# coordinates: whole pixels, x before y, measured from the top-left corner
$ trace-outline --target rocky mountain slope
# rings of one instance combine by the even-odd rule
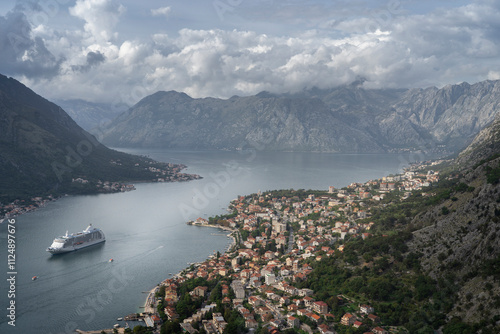
[[[467,148],[461,152],[457,159],[458,164],[469,166],[500,152],[500,114],[497,114],[493,122],[482,130],[478,134]]]
[[[500,81],[491,81],[487,80],[473,85],[466,83],[445,86],[441,89],[433,88],[409,90],[394,106],[396,112],[404,118],[409,120],[416,126],[423,128],[428,131],[436,143],[443,143],[454,146],[454,148],[461,148],[483,128],[493,120],[500,107]]]
[[[193,99],[185,94],[171,91],[156,93],[142,100],[127,112],[115,119],[105,131],[104,142],[110,145],[136,147],[156,147],[214,149],[231,149],[252,148],[270,150],[325,151],[382,151],[381,147],[372,141],[370,137],[361,131],[349,125],[333,115],[320,99],[301,99],[270,95],[265,93],[249,97],[235,97],[225,100],[211,98]]]
[[[500,121],[498,116],[494,122],[481,131],[472,142],[459,156],[454,163],[452,175],[459,175],[459,180],[446,189],[447,193],[443,201],[418,215],[413,220],[413,224],[425,227],[414,232],[412,240],[409,244],[411,250],[420,255],[420,262],[423,270],[436,280],[452,280],[456,288],[456,300],[449,313],[449,317],[455,316],[468,323],[477,323],[481,321],[500,321],[500,256]]]
[[[158,92],[143,99],[103,129],[103,141],[110,145],[120,147],[158,147],[224,149],[239,149],[252,146],[267,150],[304,150],[328,152],[379,152],[409,150],[424,150],[453,152],[465,145],[486,125],[492,121],[500,107],[500,81],[486,81],[471,85],[466,83],[438,88],[404,90],[398,89],[367,90],[360,87],[359,83],[327,90],[314,89],[294,94],[273,95],[265,92],[249,97],[233,97],[226,100],[210,98],[194,99],[182,93],[172,92]]]

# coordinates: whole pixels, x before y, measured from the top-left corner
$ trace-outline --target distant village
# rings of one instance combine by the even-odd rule
[[[432,171],[415,171],[418,167],[401,174],[363,183],[353,183],[342,189],[332,187],[318,195],[310,193],[303,199],[291,190],[281,196],[285,191],[277,191],[240,197],[232,201],[229,208],[234,214],[208,219],[199,218],[187,224],[218,227],[229,231],[234,241],[227,253],[211,255],[205,262],[193,264],[179,274],[162,282],[150,295],[147,301],[144,316],[148,326],[154,327],[165,321],[180,321],[184,332],[194,333],[223,334],[230,321],[220,311],[222,305],[237,311],[247,330],[271,333],[303,331],[310,334],[361,333],[367,334],[406,333],[404,328],[393,327],[390,323],[384,323],[371,305],[357,301],[347,296],[339,295],[336,302],[348,311],[334,314],[327,301],[315,299],[315,290],[296,287],[306,280],[312,271],[311,263],[327,257],[334,257],[337,252],[342,252],[345,238],[370,238],[375,223],[370,221],[370,208],[378,204],[387,196],[398,192],[397,201],[409,196],[412,192],[429,186],[439,180],[439,173]],[[190,314],[179,314],[179,303],[185,303],[186,297],[181,291],[189,294],[188,299],[200,307]],[[187,292],[186,284],[191,287]],[[192,282],[201,282],[198,286]],[[216,291],[215,284],[221,291]]]
[[[0,203],[0,220],[11,218],[33,211],[44,206],[49,202],[58,199],[50,194],[46,196],[33,197],[29,200],[16,200],[7,204]],[[163,167],[149,166],[154,163],[150,161],[148,166],[144,166],[144,169],[148,170],[152,175],[150,182],[179,182],[188,181],[202,178],[199,175],[182,173],[180,172],[186,167],[185,165],[168,163],[163,165]],[[79,185],[83,185],[93,187],[96,193],[112,193],[132,191],[136,189],[133,184],[98,180],[93,182],[83,177],[76,177],[71,180],[72,184]],[[111,160],[110,163],[116,165],[121,165],[120,161]],[[135,167],[140,167],[139,163],[135,163]]]

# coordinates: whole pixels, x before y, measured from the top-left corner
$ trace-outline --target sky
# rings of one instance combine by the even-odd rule
[[[314,87],[325,89],[345,85],[363,77],[365,88],[421,88],[466,82],[500,79],[500,1],[492,0],[461,1],[443,0],[191,0],[185,1],[169,0],[24,0],[20,1],[2,1],[0,5],[0,73],[15,78],[48,99],[81,99],[89,101],[132,105],[148,95],[160,90],[184,92],[193,97],[210,97],[228,98],[235,95],[244,96],[266,91],[276,93],[295,92]]]

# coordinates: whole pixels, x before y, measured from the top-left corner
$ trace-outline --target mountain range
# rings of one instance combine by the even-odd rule
[[[90,131],[109,122],[120,114],[130,108],[124,104],[116,105],[105,103],[96,103],[78,99],[64,100],[61,99],[52,101],[59,106],[81,127],[86,131]]]
[[[472,85],[465,83],[438,88],[416,89],[363,89],[359,82],[329,90],[313,89],[293,94],[274,94],[263,92],[253,96],[241,97],[235,96],[228,99],[206,98],[192,98],[185,94],[173,91],[165,92],[161,91],[146,97],[101,129],[103,143],[116,147],[149,147],[215,149],[235,150],[249,148],[268,150],[368,153],[424,150],[445,153],[455,152],[465,146],[483,127],[492,122],[500,106],[500,81],[484,81]]]
[[[40,96],[15,79],[0,75],[0,171],[0,202],[27,198],[49,194],[80,193],[96,192],[96,183],[103,181],[153,180],[157,174],[147,169],[152,166],[170,171],[179,166],[161,164],[145,158],[131,155],[109,149],[97,141],[95,137],[80,127],[62,108]],[[74,179],[86,180],[75,184]]]
[[[468,144],[449,165],[441,166],[442,178],[438,185],[415,193],[404,201],[387,199],[387,203],[371,217],[391,233],[367,239],[366,248],[372,247],[385,266],[379,274],[415,285],[407,292],[414,295],[423,306],[417,314],[401,314],[400,309],[409,303],[402,299],[401,304],[380,303],[382,313],[403,316],[405,323],[416,328],[415,333],[430,333],[443,326],[443,333],[497,333],[500,325],[500,159],[500,116],[497,112],[500,81],[486,81],[474,85],[462,84],[436,88],[408,90],[363,90],[357,84],[330,90],[315,89],[297,94],[278,95],[263,93],[249,97],[234,97],[227,100],[213,99],[193,99],[183,93],[159,92],[146,98],[118,117],[106,131],[105,141],[129,145],[236,149],[248,147],[273,150],[284,149],[331,151],[385,151],[393,149],[434,149],[442,145],[450,149]],[[111,150],[98,142],[96,138],[80,127],[62,108],[38,95],[16,80],[0,74],[0,201],[51,193],[89,193],[89,189],[73,182],[74,178],[86,178],[91,184],[99,181],[152,180],[155,176],[148,167],[154,166],[172,170],[177,166],[156,163],[152,160]],[[388,245],[386,254],[375,247],[380,240]],[[352,268],[361,279],[366,274],[366,268]],[[355,246],[352,251],[362,257],[361,248]],[[418,325],[424,320],[426,327]]]

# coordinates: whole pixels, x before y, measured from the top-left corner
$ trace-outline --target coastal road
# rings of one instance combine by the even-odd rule
[[[104,331],[105,333],[110,334],[114,333],[114,329],[109,329],[90,331],[85,331],[77,329],[74,331],[80,334],[100,334]],[[119,334],[123,334],[125,330],[124,328],[118,328],[117,330]]]
[[[147,298],[144,310],[144,313],[156,313],[155,300],[155,295],[158,290],[158,287],[156,287],[151,290],[150,291]]]

